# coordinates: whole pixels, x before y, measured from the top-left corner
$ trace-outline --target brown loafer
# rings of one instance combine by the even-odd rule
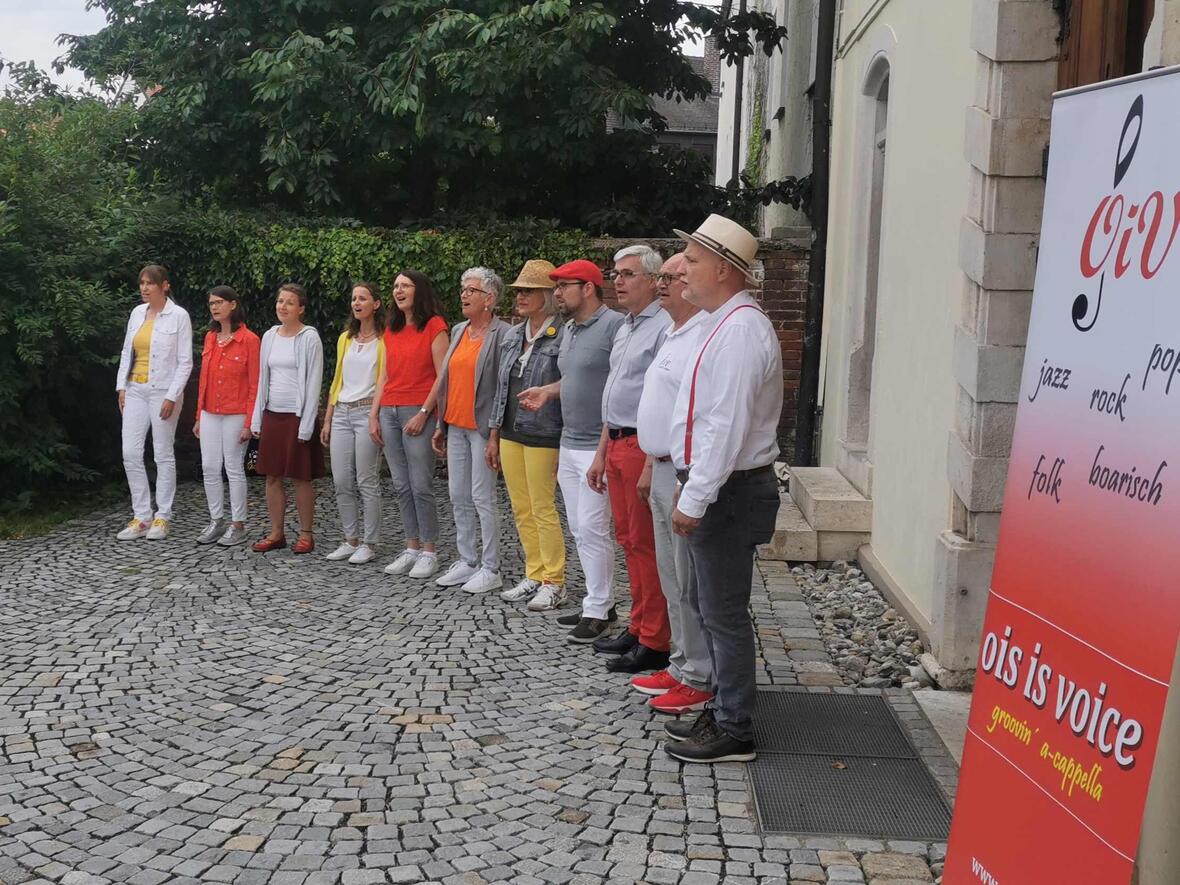
[[[256,552],[262,553],[284,548],[288,545],[284,536],[274,541],[268,537],[254,543],[251,549]]]
[[[315,546],[314,538],[310,537],[305,538],[301,537],[292,545],[291,549],[293,554],[305,554],[313,551]]]

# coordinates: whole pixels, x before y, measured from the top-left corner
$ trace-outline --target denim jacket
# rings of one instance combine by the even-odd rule
[[[549,325],[536,340],[523,372],[522,389],[552,384],[560,379],[557,362],[561,342],[565,332],[564,324],[552,317]],[[502,336],[499,345],[499,361],[498,384],[490,422],[491,428],[499,428],[502,424],[506,409],[510,375],[522,352],[527,321],[514,326]],[[562,429],[561,402],[555,399],[547,403],[537,412],[518,409],[515,431],[529,435],[547,437],[559,435]]]

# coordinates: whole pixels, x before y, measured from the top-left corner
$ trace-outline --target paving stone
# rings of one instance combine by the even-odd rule
[[[744,766],[684,767],[663,753],[662,722],[591,649],[570,646],[549,614],[384,573],[380,567],[399,549],[402,525],[387,484],[380,561],[360,567],[279,552],[263,555],[191,544],[207,517],[201,485],[181,482],[172,536],[165,542],[119,544],[112,537],[127,519],[121,512],[85,516],[41,538],[0,542],[0,794],[0,882],[11,885],[37,880],[76,885],[98,882],[260,885],[365,885],[378,882],[515,883],[667,882],[691,885],[817,882],[854,866],[847,853],[894,854],[941,865],[946,845],[759,833]],[[815,624],[785,564],[758,562],[751,594],[760,684],[797,686],[808,677],[835,678]],[[506,496],[499,488],[504,580],[518,581],[523,566]],[[317,519],[324,544],[332,544],[338,518],[330,479],[318,482]],[[444,478],[438,479],[444,566],[455,549]],[[266,525],[261,480],[250,480],[250,526]],[[573,545],[567,547],[568,586],[585,586]],[[903,694],[895,700],[904,722],[925,721]],[[619,613],[628,616],[626,577],[618,557]],[[957,781],[957,770],[932,756],[936,774]]]
[[[925,860],[914,854],[894,853],[872,853],[864,855],[860,863],[867,877],[872,878],[914,879],[929,882],[933,880]]]

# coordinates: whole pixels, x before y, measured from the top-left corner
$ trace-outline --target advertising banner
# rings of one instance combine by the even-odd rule
[[[1180,626],[1180,215],[1180,68],[1059,94],[1054,102],[1048,175],[1031,320],[997,551],[944,879],[948,883],[1114,885],[1130,881]]]

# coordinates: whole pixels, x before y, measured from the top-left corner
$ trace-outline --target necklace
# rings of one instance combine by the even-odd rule
[[[223,332],[218,332],[216,342],[221,346],[226,346],[233,337],[233,333],[231,332],[227,334]]]

